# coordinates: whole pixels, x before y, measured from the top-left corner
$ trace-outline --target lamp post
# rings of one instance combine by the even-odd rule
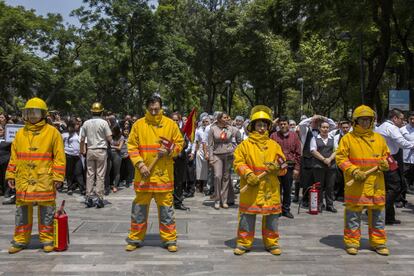
[[[231,82],[230,80],[226,80],[225,83],[227,87],[227,92],[226,90],[227,96],[227,113],[230,114],[230,90]]]
[[[300,113],[302,117],[303,113],[303,104],[304,88],[304,80],[301,76],[301,78],[298,78],[297,80],[300,84],[301,82],[301,94],[300,109]]]

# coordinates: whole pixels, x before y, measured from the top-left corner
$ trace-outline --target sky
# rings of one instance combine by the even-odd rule
[[[60,13],[63,17],[65,22],[76,25],[80,25],[78,21],[75,17],[69,17],[70,12],[75,9],[80,7],[82,4],[82,0],[5,0],[6,3],[12,6],[19,6],[17,5],[23,6],[28,9],[35,9],[37,14],[42,15],[47,15],[47,13]]]

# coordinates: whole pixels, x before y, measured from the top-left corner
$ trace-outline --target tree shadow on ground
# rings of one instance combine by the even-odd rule
[[[41,242],[40,244],[39,235],[37,234],[33,235],[32,234],[31,239],[29,245],[28,244],[27,249],[43,249],[43,245]]]
[[[343,240],[343,235],[327,235],[329,236],[322,237],[320,240],[321,243],[329,246],[334,248],[343,249],[345,248]],[[361,238],[360,243],[360,248],[363,249],[368,249],[370,248],[369,244],[369,240],[365,238]]]
[[[204,206],[214,208],[214,204],[215,204],[214,200],[204,200],[202,204]],[[230,205],[229,204],[229,209],[238,209],[239,205],[235,203]],[[221,206],[220,208],[222,208]]]
[[[252,246],[251,251],[265,251],[264,244],[262,239],[259,239],[255,238]],[[237,238],[235,238],[228,240],[224,241],[224,245],[230,248],[234,249],[236,246],[236,242]]]
[[[414,205],[408,202],[405,208],[402,209],[401,212],[406,213],[414,213]]]

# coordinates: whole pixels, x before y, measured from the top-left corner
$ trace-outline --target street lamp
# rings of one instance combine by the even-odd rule
[[[301,78],[298,78],[297,80],[300,84],[301,82],[301,98],[300,109],[301,117],[303,114],[303,104],[304,88],[304,80],[301,76]]]
[[[227,87],[227,113],[230,114],[230,90],[231,82],[230,80],[226,80],[225,83]]]

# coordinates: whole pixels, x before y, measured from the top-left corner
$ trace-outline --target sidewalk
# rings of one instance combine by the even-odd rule
[[[7,252],[14,229],[14,206],[0,206],[0,273],[6,275],[22,274],[59,275],[232,275],[414,275],[414,205],[409,209],[397,209],[397,218],[404,222],[399,226],[387,226],[387,231],[391,256],[387,257],[380,256],[369,250],[366,219],[362,229],[363,237],[361,250],[358,256],[347,255],[342,247],[343,207],[341,203],[335,202],[338,214],[325,212],[321,215],[311,216],[302,208],[301,214],[297,215],[297,205],[293,204],[292,209],[295,219],[281,218],[279,227],[282,255],[278,257],[271,255],[263,249],[261,237],[261,217],[257,219],[255,246],[251,252],[242,256],[234,256],[232,252],[234,247],[237,224],[237,208],[214,210],[212,201],[200,194],[193,198],[184,200],[187,207],[191,207],[191,212],[176,211],[179,253],[170,253],[160,247],[157,216],[155,204],[151,205],[150,218],[145,246],[133,252],[124,252],[125,240],[129,228],[131,203],[134,196],[133,189],[129,188],[106,197],[110,203],[103,209],[85,209],[80,195],[69,196],[59,193],[59,202],[65,198],[70,221],[71,245],[67,252],[46,254],[41,251],[36,235],[29,249],[11,256]],[[414,202],[414,195],[408,195],[409,202]],[[33,224],[33,232],[37,234],[37,224]]]

